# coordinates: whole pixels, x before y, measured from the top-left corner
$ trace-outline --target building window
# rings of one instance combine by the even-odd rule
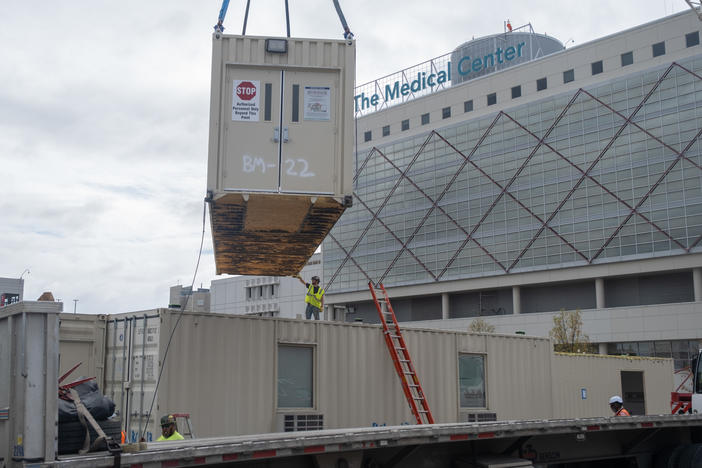
[[[563,81],[564,83],[568,83],[574,81],[574,69],[570,69],[563,72]]]
[[[446,107],[442,109],[442,119],[446,119],[451,117],[451,107]]]
[[[406,119],[401,122],[401,130],[404,131],[409,130],[410,126],[410,123],[409,119]]]
[[[459,399],[461,408],[486,408],[485,380],[485,373],[484,356],[467,354],[459,354]]]
[[[364,134],[364,142],[366,142],[371,141],[372,137],[372,131],[366,131]]]
[[[277,285],[274,284],[270,285],[270,289],[271,293],[270,296],[271,298],[275,298],[276,296],[276,286]]]
[[[469,112],[473,111],[473,100],[467,100],[469,101],[464,101],[464,112]]]
[[[538,92],[539,91],[547,89],[547,78],[543,77],[545,78],[538,79],[536,82],[536,86]]]
[[[277,408],[313,408],[313,348],[308,346],[279,345],[278,352],[277,395]]]
[[[631,51],[620,55],[622,56],[621,57],[621,65],[622,67],[627,66],[633,64],[633,52]]]
[[[699,33],[700,32],[696,31],[695,32],[689,33],[685,35],[686,47],[690,47],[694,46],[699,45],[700,41],[699,37]]]
[[[496,104],[497,100],[496,95],[496,93],[492,93],[488,95],[487,96],[487,105],[490,106]]]
[[[429,124],[430,120],[430,114],[428,113],[426,113],[421,115],[421,123],[422,125],[426,125]]]
[[[390,134],[390,126],[388,125],[382,127],[382,135],[383,137],[391,135]]]
[[[660,43],[653,44],[652,47],[652,53],[653,57],[655,57],[660,56],[665,54],[665,42],[658,42]]]
[[[512,99],[514,99],[520,97],[521,97],[521,86],[516,86],[511,88],[511,93]]]
[[[596,75],[602,73],[603,71],[603,63],[601,60],[596,62],[591,63],[591,67],[592,75]]]

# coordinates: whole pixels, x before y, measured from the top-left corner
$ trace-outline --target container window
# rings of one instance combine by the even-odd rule
[[[660,43],[653,44],[652,47],[652,56],[655,57],[660,56],[665,54],[665,42],[658,42]]]
[[[689,33],[685,35],[686,47],[692,47],[698,45],[699,45],[700,41],[699,37],[699,33],[700,32],[696,31],[695,32]]]
[[[466,100],[468,101],[464,101],[464,112],[469,112],[473,111],[473,100]]]
[[[366,131],[364,134],[364,142],[366,142],[371,141],[372,137],[372,131]]]
[[[574,81],[574,69],[570,69],[563,72],[563,81],[564,83],[568,83]]]
[[[265,83],[264,98],[264,121],[271,121],[272,117],[271,118],[272,102],[272,83]]]
[[[388,125],[382,127],[382,135],[383,137],[391,135],[390,134],[390,126]]]
[[[402,131],[406,131],[409,130],[410,126],[410,122],[409,119],[406,119],[401,122],[401,129]]]
[[[442,109],[442,118],[445,119],[450,118],[451,116],[451,107],[446,107]]]
[[[278,350],[277,400],[279,408],[313,408],[313,348],[308,346],[279,345]]]
[[[622,67],[627,66],[633,64],[633,51],[632,51],[622,54],[621,55],[621,65]]]
[[[592,75],[596,75],[602,73],[603,71],[603,64],[602,60],[591,63],[591,67]]]
[[[497,103],[496,93],[492,93],[488,95],[487,96],[487,105],[489,106],[493,105]]]
[[[295,84],[292,87],[292,122],[299,122],[299,85]]]
[[[479,355],[459,354],[459,396],[461,408],[486,408],[485,380],[485,371],[484,356]]]
[[[521,85],[519,85],[511,88],[511,93],[512,99],[514,99],[522,96],[521,88]]]
[[[430,114],[428,113],[426,113],[421,115],[421,123],[422,125],[426,125],[430,123]]]
[[[536,82],[536,86],[538,92],[539,91],[547,89],[547,78],[543,77],[545,78],[538,79]]]

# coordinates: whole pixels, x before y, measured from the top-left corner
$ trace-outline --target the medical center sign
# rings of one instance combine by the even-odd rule
[[[446,69],[437,72],[428,74],[424,72],[417,73],[417,78],[410,82],[401,84],[399,80],[385,86],[383,93],[376,93],[368,96],[364,93],[354,96],[356,112],[380,105],[384,102],[387,103],[413,93],[417,93],[451,81],[451,62],[447,61]],[[516,47],[510,46],[503,49],[499,47],[493,52],[478,58],[473,58],[464,55],[458,62],[456,70],[460,75],[465,76],[495,67],[497,63],[502,64],[522,56],[523,48],[526,42],[519,42]]]

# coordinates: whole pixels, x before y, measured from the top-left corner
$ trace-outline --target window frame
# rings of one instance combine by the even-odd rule
[[[286,342],[282,341],[277,343],[276,352],[276,368],[274,385],[275,387],[275,406],[277,412],[286,412],[300,410],[310,411],[311,410],[316,410],[317,406],[317,377],[318,373],[317,366],[317,354],[316,345],[311,343]],[[310,365],[311,377],[310,387],[311,392],[310,401],[310,406],[280,406],[280,387],[279,383],[280,377],[280,354],[281,348],[300,348],[309,349],[311,353],[311,361]]]
[[[563,83],[566,84],[575,81],[575,77],[574,70],[572,67],[571,69],[563,71]]]
[[[401,131],[408,131],[410,128],[410,121],[409,119],[405,119],[401,121]]]
[[[364,142],[368,142],[372,140],[372,130],[368,130],[364,132]]]
[[[695,31],[685,34],[685,44],[686,48],[693,47],[699,45],[700,43],[699,31]]]
[[[661,56],[666,54],[665,41],[663,41],[656,43],[652,44],[652,56],[653,58]],[[660,50],[656,50],[657,46],[658,46],[662,47],[662,51]]]
[[[623,67],[631,65],[634,63],[633,55],[633,51],[631,51],[620,54],[621,66]],[[626,56],[626,61],[625,59]]]
[[[390,125],[386,125],[382,127],[382,136],[385,137],[390,135]]]
[[[604,72],[603,62],[604,61],[600,60],[591,63],[591,72],[592,76],[600,74]]]
[[[422,113],[420,119],[421,125],[426,125],[430,124],[430,113],[424,113],[423,115]]]
[[[471,112],[474,110],[473,99],[468,100],[464,101],[464,113]]]
[[[446,107],[442,108],[442,119],[447,119],[451,117],[451,106]]]
[[[459,410],[463,411],[466,410],[471,410],[488,409],[489,405],[488,398],[488,381],[486,360],[487,354],[481,353],[459,352],[457,358],[457,380],[458,402]],[[462,389],[461,380],[461,357],[469,357],[480,358],[482,366],[482,392],[483,406],[464,406],[462,401],[461,394]]]
[[[496,92],[492,92],[494,93],[491,93],[486,96],[487,100],[487,106],[497,105],[497,97]],[[494,101],[492,102],[491,103],[491,98]]]

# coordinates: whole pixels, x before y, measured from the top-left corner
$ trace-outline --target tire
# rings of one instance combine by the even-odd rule
[[[698,468],[702,467],[702,444],[697,444],[689,445],[685,447],[681,454],[678,464],[678,468]]]
[[[679,468],[679,460],[683,452],[690,445],[681,445],[679,446],[671,447],[659,453],[655,457],[654,468]]]
[[[65,422],[58,425],[58,454],[60,455],[77,453],[83,446],[85,435],[85,429],[80,422]],[[118,443],[121,439],[121,419],[117,417],[97,422],[108,437],[112,437]],[[91,444],[98,438],[97,434],[88,423]],[[96,449],[105,449],[104,444],[103,446]]]

